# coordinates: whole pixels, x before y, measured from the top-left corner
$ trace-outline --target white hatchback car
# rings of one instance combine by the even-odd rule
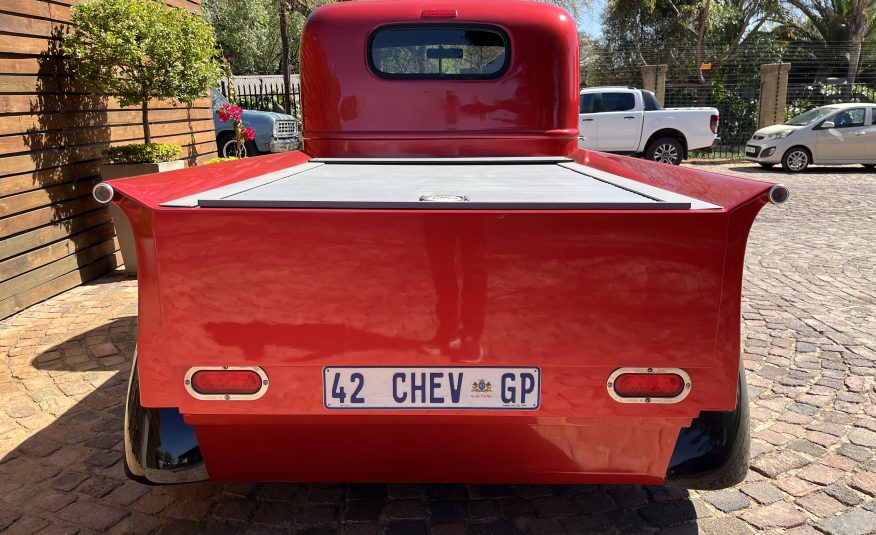
[[[768,168],[780,162],[785,171],[796,172],[804,171],[810,164],[862,164],[869,168],[876,166],[876,104],[846,103],[814,108],[780,125],[774,125],[756,131],[747,143],[745,150],[745,158]]]

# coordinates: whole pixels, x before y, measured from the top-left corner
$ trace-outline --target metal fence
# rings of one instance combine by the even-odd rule
[[[719,133],[720,143],[710,150],[691,151],[690,158],[739,158],[743,156],[745,143],[756,129],[759,103],[759,91],[758,80],[754,80],[754,85],[746,83],[731,86],[723,85],[704,86],[699,84],[666,82],[664,107],[681,107],[704,106],[713,107],[718,110],[720,117]]]
[[[247,76],[235,77],[231,82],[237,94],[237,104],[246,109],[284,113],[286,109],[286,96],[281,75],[270,75],[268,76]],[[301,116],[300,95],[300,86],[298,75],[293,75],[290,80],[289,95],[289,113],[300,120]],[[228,80],[221,80],[219,90],[225,97],[229,99],[230,87]]]

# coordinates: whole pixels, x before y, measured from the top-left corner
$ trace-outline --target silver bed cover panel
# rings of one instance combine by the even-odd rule
[[[408,209],[438,210],[443,209],[556,210],[693,210],[716,209],[721,207],[706,202],[578,164],[566,158],[536,157],[532,158],[413,158],[387,159],[336,158],[314,159],[304,164],[164,203],[165,207]]]

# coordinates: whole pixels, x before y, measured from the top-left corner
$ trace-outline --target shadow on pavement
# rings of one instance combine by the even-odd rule
[[[166,487],[150,487],[125,479],[122,466],[122,432],[125,392],[135,344],[136,318],[128,315],[60,343],[37,355],[31,363],[36,373],[22,382],[42,412],[55,413],[57,417],[44,416],[46,424],[0,460],[0,531],[30,534],[49,527],[53,532],[174,533],[276,533],[462,533],[652,533],[655,529],[671,526],[674,534],[697,533],[697,509],[685,490],[637,486],[516,485],[289,484],[225,484],[203,483]],[[15,403],[5,411],[15,417]]]
[[[844,173],[857,173],[874,172],[873,169],[867,168],[860,165],[830,166],[812,166],[800,173],[793,173],[785,172],[778,164],[771,168],[766,168],[754,163],[750,165],[735,165],[726,169],[730,171],[746,174],[757,174],[772,173],[778,176],[784,175],[790,176],[822,175]]]

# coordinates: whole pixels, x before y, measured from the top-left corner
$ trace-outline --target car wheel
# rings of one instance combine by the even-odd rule
[[[218,150],[219,156],[224,158],[237,156],[237,143],[233,135],[225,135],[218,142]],[[258,153],[257,149],[254,143],[250,141],[245,141],[243,149],[243,157],[256,156]]]
[[[782,166],[785,171],[792,172],[802,172],[811,164],[811,156],[807,148],[801,147],[793,147],[785,153],[782,159]]]
[[[653,161],[675,165],[679,165],[683,158],[683,146],[677,139],[671,138],[660,138],[650,143],[646,150],[646,158]]]
[[[865,168],[869,169],[873,170],[872,169],[876,168],[876,164],[862,164]]]
[[[765,169],[770,169],[776,164],[768,163],[759,163],[759,165]]]

